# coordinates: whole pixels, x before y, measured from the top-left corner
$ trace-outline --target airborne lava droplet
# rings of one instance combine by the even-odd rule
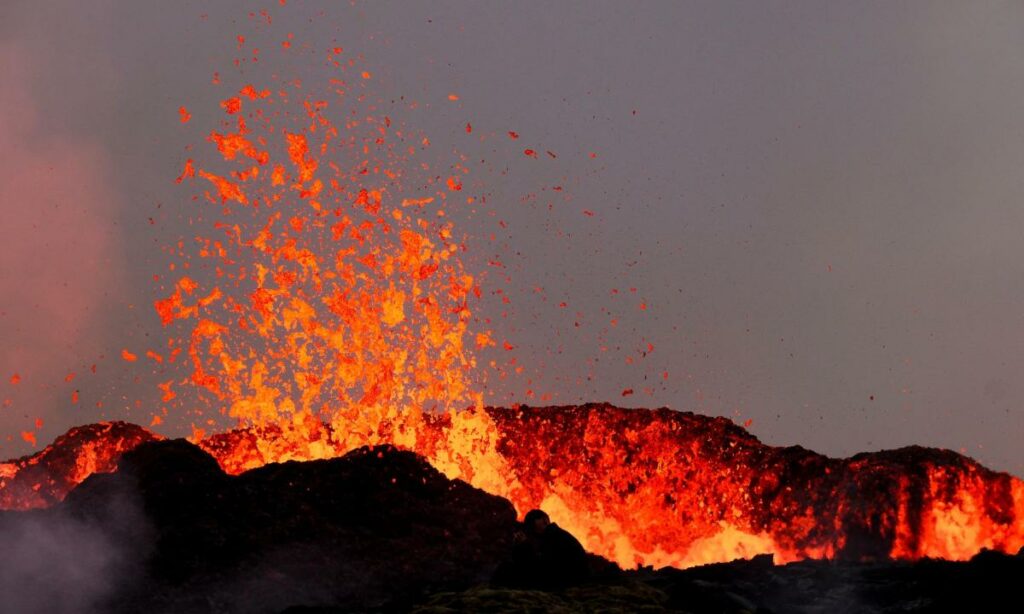
[[[237,114],[241,109],[242,102],[240,97],[236,96],[221,101],[221,105],[225,112],[231,115]]]
[[[192,159],[187,159],[184,166],[182,173],[176,178],[176,183],[180,184],[187,178],[194,178],[195,172],[194,164]]]

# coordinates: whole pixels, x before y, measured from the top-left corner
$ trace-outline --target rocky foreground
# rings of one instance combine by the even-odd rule
[[[0,541],[5,547],[0,563],[0,611],[74,613],[101,612],[330,612],[349,611],[492,612],[509,611],[850,612],[994,611],[996,604],[1015,604],[1018,584],[1024,577],[1024,558],[986,551],[967,562],[932,561],[802,562],[778,567],[767,557],[684,570],[647,568],[625,571],[607,567],[593,582],[558,592],[498,589],[487,586],[494,569],[509,554],[517,520],[511,502],[442,475],[417,455],[390,447],[362,448],[334,460],[272,464],[234,476],[227,475],[210,454],[182,440],[145,442],[122,455],[116,472],[91,475],[58,504],[47,509],[0,513]]]

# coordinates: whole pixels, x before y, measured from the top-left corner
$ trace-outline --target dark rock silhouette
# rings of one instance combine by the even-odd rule
[[[508,556],[498,567],[492,579],[492,584],[503,587],[547,590],[562,589],[584,583],[592,577],[586,551],[576,538],[556,524],[541,510],[535,509],[526,513],[522,525],[517,533],[516,542]]]
[[[117,588],[103,607],[110,612],[275,612],[292,605],[328,605],[359,609],[407,604],[433,591],[461,589],[486,581],[508,549],[517,520],[510,502],[445,477],[416,455],[387,446],[362,448],[335,460],[272,464],[235,477],[224,474],[214,459],[184,439],[143,444],[122,456],[117,472],[90,476],[61,505],[35,513],[41,518],[65,513],[80,518],[144,562],[145,578]],[[124,532],[122,511],[107,504],[111,500],[135,502],[146,526],[128,535]],[[144,534],[148,543],[134,543]]]

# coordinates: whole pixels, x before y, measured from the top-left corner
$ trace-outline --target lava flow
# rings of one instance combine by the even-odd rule
[[[413,412],[400,424],[387,424],[372,440],[393,442],[423,455],[446,474],[510,499],[520,511],[539,506],[579,537],[587,548],[623,565],[688,566],[770,553],[782,562],[807,558],[943,558],[963,561],[984,548],[1015,552],[1024,544],[1024,482],[1006,474],[993,472],[954,452],[915,447],[834,460],[800,448],[770,448],[728,420],[669,410],[629,410],[600,404],[576,407],[469,410],[441,415]],[[0,501],[6,509],[42,507],[59,500],[91,471],[110,470],[121,452],[155,436],[140,427],[118,423],[76,429],[36,455],[0,466]],[[339,456],[357,445],[350,433],[337,437],[332,426],[324,423],[314,435],[301,441],[284,439],[281,427],[245,428],[215,435],[199,442],[230,474],[284,459],[306,459]]]
[[[954,452],[916,447],[833,460],[799,447],[773,449],[730,421],[670,410],[629,410],[601,404],[573,407],[471,410],[438,416],[406,412],[401,423],[384,425],[390,436],[369,438],[364,443],[385,441],[416,451],[452,478],[461,478],[484,490],[510,499],[521,513],[538,506],[579,537],[588,549],[628,567],[646,565],[683,567],[771,553],[783,562],[807,558],[941,558],[965,561],[984,547],[1014,553],[1024,544],[1024,481],[991,471]],[[337,456],[349,450],[350,441],[338,446],[331,428],[324,428],[313,439],[285,444],[278,430],[245,429],[216,435],[199,443],[234,474],[282,458],[314,458],[327,448]]]
[[[1024,544],[1024,482],[951,452],[913,447],[834,460],[800,448],[769,448],[729,420],[667,410],[628,410],[605,405],[551,408],[484,409],[475,352],[493,344],[491,331],[478,330],[471,308],[480,296],[480,282],[463,267],[465,245],[447,211],[475,204],[462,186],[467,170],[461,161],[436,171],[425,156],[430,139],[404,129],[373,107],[362,88],[373,77],[335,47],[323,59],[339,72],[320,96],[310,96],[298,81],[241,86],[222,101],[223,123],[207,135],[220,158],[206,164],[189,159],[179,180],[198,187],[195,228],[211,228],[170,248],[171,285],[154,307],[172,336],[166,349],[147,354],[172,376],[161,385],[168,408],[195,411],[195,405],[214,408],[192,438],[232,474],[275,462],[336,457],[361,446],[388,443],[417,452],[445,474],[511,500],[520,513],[540,506],[592,551],[624,565],[687,566],[770,553],[783,562],[802,558],[933,557],[964,560],[985,547],[1013,553]],[[122,452],[158,435],[123,422],[77,428],[35,456],[0,464],[0,508],[25,509],[50,506],[91,473],[112,470]],[[238,423],[237,429],[208,435],[226,417]]]

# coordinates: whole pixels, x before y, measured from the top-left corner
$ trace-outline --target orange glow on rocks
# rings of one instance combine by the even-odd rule
[[[390,443],[419,453],[447,475],[510,499],[521,513],[539,506],[580,539],[587,548],[630,568],[638,564],[688,566],[772,553],[780,563],[807,558],[968,559],[984,547],[1014,554],[1024,543],[1024,481],[989,470],[954,452],[913,447],[834,460],[797,447],[769,448],[729,420],[670,410],[621,409],[606,404],[573,407],[471,410],[441,413],[384,408],[377,417],[340,410],[346,419],[328,423],[299,415],[289,423],[265,424],[207,436],[197,433],[199,445],[213,455],[227,472],[235,474],[273,462],[335,457],[368,443]],[[36,455],[0,465],[0,506],[8,510],[41,507],[58,500],[92,471],[111,471],[120,452],[154,436],[138,427],[118,424],[77,428]]]
[[[121,454],[143,442],[161,438],[139,427],[123,423],[101,423],[74,428],[34,455],[0,463],[0,510],[22,510],[44,508],[62,500],[69,491],[90,475],[114,470]]]

